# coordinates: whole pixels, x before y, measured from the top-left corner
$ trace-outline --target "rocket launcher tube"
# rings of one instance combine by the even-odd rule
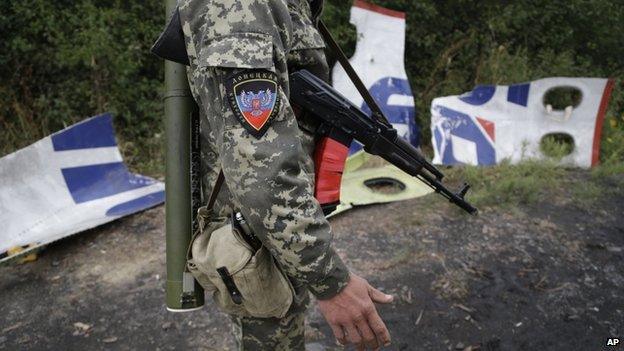
[[[204,290],[186,269],[186,256],[193,230],[193,223],[199,203],[199,188],[197,172],[199,166],[198,109],[192,97],[186,74],[186,67],[182,64],[166,60],[165,65],[164,123],[167,142],[166,149],[166,271],[166,309],[173,312],[187,312],[201,308],[204,304]],[[174,13],[174,20],[177,13],[176,0],[165,0],[167,14]]]
[[[335,138],[336,133],[341,134],[339,139],[347,140],[352,138],[363,144],[365,151],[371,154],[380,156],[400,169],[422,181],[444,197],[470,214],[477,214],[478,210],[463,198],[470,187],[466,183],[460,191],[455,193],[448,189],[441,181],[444,176],[438,169],[426,160],[418,150],[397,135],[397,131],[392,126],[372,119],[356,106],[326,83],[305,70],[300,70],[290,75],[290,98],[292,103],[322,121],[319,130],[322,137]],[[323,132],[328,130],[332,131],[333,136]]]

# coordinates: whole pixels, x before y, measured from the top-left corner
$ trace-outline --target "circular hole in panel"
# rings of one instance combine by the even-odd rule
[[[403,183],[393,178],[383,177],[375,178],[364,181],[364,184],[374,192],[379,193],[386,194],[390,195],[399,193],[406,189],[406,185]]]
[[[575,144],[574,140],[572,136],[566,133],[549,133],[542,137],[540,144],[540,150],[545,156],[556,159],[560,159],[566,156],[571,154],[575,148]]]
[[[578,88],[567,86],[562,86],[549,89],[545,94],[543,100],[544,106],[551,105],[553,110],[564,110],[566,107],[571,106],[574,108],[580,104],[582,100],[582,92]]]

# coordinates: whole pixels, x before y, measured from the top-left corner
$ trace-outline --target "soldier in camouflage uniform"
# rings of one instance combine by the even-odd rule
[[[295,115],[289,103],[289,71],[305,68],[323,79],[328,80],[328,69],[323,50],[325,44],[314,26],[315,16],[308,0],[179,0],[179,11],[190,64],[189,80],[195,99],[200,107],[202,144],[202,177],[204,193],[208,194],[215,182],[220,168],[224,172],[226,186],[220,193],[214,209],[222,215],[238,209],[290,279],[296,291],[296,298],[285,318],[266,318],[234,317],[237,342],[243,350],[304,350],[304,317],[309,291],[321,302],[327,301],[320,309],[329,321],[338,340],[375,348],[390,341],[385,327],[375,312],[378,320],[356,328],[339,321],[341,308],[333,304],[339,302],[353,310],[345,313],[366,316],[373,304],[365,299],[377,302],[389,302],[392,298],[375,290],[362,279],[351,274],[331,245],[332,236],[330,227],[313,195],[314,165],[311,156],[315,146],[314,121]],[[357,307],[345,286],[358,287],[369,293]],[[312,5],[320,9],[320,1]]]

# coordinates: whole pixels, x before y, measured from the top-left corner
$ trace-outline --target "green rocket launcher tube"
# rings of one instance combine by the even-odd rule
[[[198,111],[187,83],[186,68],[183,64],[165,59],[165,92],[164,97],[166,146],[166,305],[168,310],[174,312],[192,311],[201,308],[204,304],[204,291],[186,269],[186,255],[194,227],[194,213],[200,202],[198,176],[199,166]],[[166,14],[174,13],[174,19],[178,16],[175,0],[166,0]]]

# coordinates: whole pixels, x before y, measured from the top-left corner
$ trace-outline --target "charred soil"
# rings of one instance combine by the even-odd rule
[[[337,250],[354,271],[385,291],[395,295],[395,302],[379,309],[393,336],[392,350],[603,350],[608,337],[624,337],[624,201],[623,190],[617,186],[598,199],[584,203],[575,202],[568,188],[556,188],[533,203],[511,207],[493,206],[482,208],[479,217],[463,215],[434,195],[396,203],[357,208],[331,219]],[[209,300],[203,311],[185,314],[169,314],[164,307],[165,259],[164,236],[164,210],[162,206],[49,245],[33,263],[0,267],[0,349],[15,350],[157,350],[189,349],[216,350],[234,349],[228,317],[217,311]],[[310,350],[337,349],[330,330],[316,308],[311,307],[308,314],[307,338]],[[586,173],[574,171],[565,174],[581,187]]]

